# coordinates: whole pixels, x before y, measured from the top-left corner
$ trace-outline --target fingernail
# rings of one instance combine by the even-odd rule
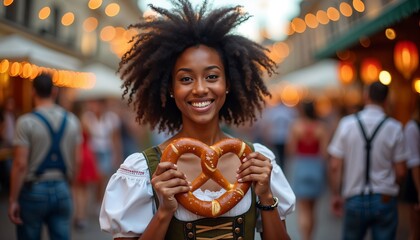
[[[237,182],[243,182],[242,178],[241,178],[237,180],[239,181]]]

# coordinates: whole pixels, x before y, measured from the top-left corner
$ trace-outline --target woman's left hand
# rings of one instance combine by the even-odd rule
[[[257,196],[271,195],[270,181],[272,166],[270,159],[266,157],[262,154],[257,152],[252,152],[242,160],[242,164],[237,171],[237,178],[239,182],[243,182],[252,181],[254,186],[254,190]]]

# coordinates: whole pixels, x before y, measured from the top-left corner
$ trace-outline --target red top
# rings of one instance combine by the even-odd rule
[[[319,154],[320,148],[320,142],[315,135],[315,133],[316,123],[312,124],[306,124],[303,135],[297,142],[297,153],[305,155],[315,155]]]

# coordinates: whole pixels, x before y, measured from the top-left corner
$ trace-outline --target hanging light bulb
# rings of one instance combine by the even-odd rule
[[[414,43],[410,41],[400,41],[395,45],[394,52],[394,63],[396,68],[406,79],[410,79],[411,76],[413,72],[417,69],[419,61],[418,51],[415,43]]]
[[[345,85],[351,84],[354,81],[355,77],[355,69],[353,63],[352,63],[348,61],[340,61],[338,66],[339,78],[340,82]]]
[[[368,85],[369,84],[378,80],[379,78],[379,74],[382,69],[381,63],[376,59],[374,58],[365,58],[361,63],[361,77],[364,83]]]

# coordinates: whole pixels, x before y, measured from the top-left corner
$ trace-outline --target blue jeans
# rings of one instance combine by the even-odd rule
[[[32,186],[25,186],[23,187],[19,197],[20,213],[23,223],[22,225],[17,225],[17,235],[19,240],[30,240],[41,239],[42,227],[44,223],[47,225],[49,235],[51,240],[69,240],[70,238],[72,207],[72,202],[71,193],[67,182],[63,180],[61,181],[44,181],[32,184]]]
[[[398,218],[397,197],[393,197],[379,194],[368,194],[366,195],[359,195],[346,199],[345,206],[345,211],[343,239],[346,240],[362,240],[366,234],[368,229],[371,229],[372,237],[375,240],[394,240],[396,236],[396,232],[398,223]]]

